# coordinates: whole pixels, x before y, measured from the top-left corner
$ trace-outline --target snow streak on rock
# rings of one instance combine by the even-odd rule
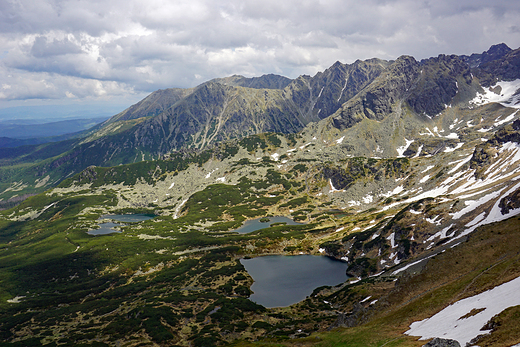
[[[405,139],[406,144],[402,146],[396,148],[396,150],[398,153],[398,158],[404,157],[404,153],[408,148],[414,141],[415,140],[407,140],[405,137],[404,141]]]

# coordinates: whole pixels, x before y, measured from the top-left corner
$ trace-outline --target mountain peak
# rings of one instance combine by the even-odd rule
[[[513,49],[509,48],[505,43],[498,43],[500,44],[493,45],[486,51],[485,51],[480,54],[475,54],[475,53],[470,56],[461,56],[461,58],[467,62],[472,68],[479,67],[483,64],[499,59],[503,57]]]
[[[500,44],[493,45],[490,47],[488,51],[482,53],[485,54],[492,54],[501,53],[502,55],[507,53],[512,50],[510,47],[509,47],[504,43],[498,43]]]

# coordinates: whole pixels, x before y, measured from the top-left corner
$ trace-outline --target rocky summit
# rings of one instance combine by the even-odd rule
[[[372,59],[346,64],[338,62],[314,76],[301,76],[293,80],[275,75],[248,78],[236,75],[209,81],[194,88],[159,90],[105,122],[65,141],[0,149],[0,248],[0,339],[5,346],[270,346],[386,346],[515,346],[520,344],[518,321],[520,314],[520,119],[520,51],[499,43],[485,52],[467,56],[441,55],[420,61],[405,55],[391,61]],[[322,284],[298,301],[272,308],[252,300],[255,279],[246,270],[242,261],[272,255],[284,257],[325,256],[345,264],[345,276],[340,284]],[[288,217],[292,222],[269,222],[273,216]],[[256,221],[260,228],[236,232]]]

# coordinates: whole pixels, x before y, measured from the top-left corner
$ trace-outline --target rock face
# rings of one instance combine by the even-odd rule
[[[460,56],[464,61],[468,63],[471,68],[476,68],[481,64],[485,64],[494,60],[496,60],[501,58],[511,51],[511,49],[505,43],[501,43],[496,45],[491,46],[490,49],[480,54],[473,54],[470,56]]]
[[[402,99],[406,92],[411,88],[419,73],[419,65],[413,57],[404,56],[399,58],[392,64],[370,84],[367,88],[345,103],[332,117],[333,125],[340,130],[348,128],[366,118],[380,121],[387,115],[393,112],[396,103]]]
[[[281,76],[269,75],[250,79],[240,76],[212,80],[192,89],[185,90],[177,89],[161,90],[153,93],[142,101],[117,115],[103,124],[84,148],[76,149],[82,152],[86,151],[92,154],[79,156],[94,159],[88,164],[101,165],[112,165],[156,158],[169,152],[188,148],[203,149],[222,141],[265,132],[296,133],[311,122],[315,122],[327,117],[373,81],[390,64],[376,58],[365,61],[357,61],[350,65],[337,62],[330,68],[314,77],[304,76],[291,80]],[[133,120],[138,122],[130,127],[128,122]]]
[[[242,76],[236,75],[231,76],[231,77],[215,79],[212,81],[226,85],[237,86],[249,88],[260,89],[282,89],[288,86],[292,81],[292,80],[286,77],[273,74],[269,74],[259,77],[247,78]]]
[[[444,110],[453,99],[460,89],[467,89],[472,82],[470,69],[467,63],[457,56],[441,56],[418,62],[412,57],[402,56],[393,63],[363,91],[347,102],[332,116],[334,126],[340,130],[348,128],[365,118],[380,121],[407,103],[417,114],[422,114],[432,117]]]
[[[434,338],[433,340],[422,346],[425,347],[460,347],[460,343],[455,340],[438,338]]]
[[[507,214],[512,210],[520,208],[520,188],[509,195],[505,197],[500,201],[499,206],[503,215]]]
[[[500,45],[501,49],[492,49],[496,53],[488,55],[488,59],[480,64],[475,70],[475,75],[479,78],[482,85],[487,87],[492,85],[498,81],[503,80],[509,81],[517,79],[520,77],[520,53],[519,49],[507,51],[507,49]],[[495,51],[500,50],[499,54]],[[497,57],[496,59],[492,59],[492,57]]]
[[[476,177],[480,179],[485,169],[498,160],[499,154],[497,150],[503,145],[509,142],[520,143],[520,119],[514,122],[497,131],[491,139],[483,143],[476,146],[472,158],[470,162],[470,166],[472,169],[476,169]]]
[[[409,157],[432,155],[458,144],[458,140],[430,132],[431,137],[422,136],[425,127],[440,127],[437,116],[452,107],[467,113],[469,103],[482,88],[502,79],[511,80],[520,77],[520,49],[513,50],[501,43],[478,55],[467,56],[443,55],[418,62],[411,56],[403,56],[393,61],[373,59],[346,64],[337,62],[328,69],[313,76],[301,76],[293,80],[285,77],[271,74],[253,78],[234,76],[212,80],[190,89],[171,89],[159,90],[93,129],[87,138],[51,146],[60,150],[53,151],[52,156],[41,154],[50,148],[27,147],[23,151],[24,156],[19,163],[41,163],[40,167],[30,170],[45,175],[51,170],[60,169],[53,182],[59,182],[65,176],[77,173],[91,165],[110,166],[160,158],[170,152],[188,149],[204,150],[226,140],[243,138],[250,135],[271,132],[290,134],[303,131],[312,135],[308,138],[319,137],[326,143],[339,133],[345,134],[342,150],[352,156],[396,157],[398,148],[407,143],[401,155]],[[322,175],[331,181],[334,187],[341,190],[349,185],[349,173],[339,170],[328,170]],[[484,161],[494,155],[481,146],[475,158]],[[0,164],[12,155],[0,150]]]

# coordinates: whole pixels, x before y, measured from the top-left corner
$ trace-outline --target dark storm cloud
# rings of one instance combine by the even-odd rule
[[[0,100],[32,98],[94,98],[150,92],[159,88],[176,87],[191,87],[211,78],[237,74],[250,76],[276,72],[294,78],[301,74],[314,74],[328,67],[337,60],[344,62],[371,58],[394,59],[403,54],[412,55],[419,59],[443,53],[465,54],[480,53],[493,44],[504,42],[514,48],[520,46],[520,35],[517,22],[520,15],[520,3],[508,1],[456,1],[368,0],[363,2],[339,0],[286,0],[229,0],[225,1],[203,0],[38,0],[3,0],[0,7]]]

